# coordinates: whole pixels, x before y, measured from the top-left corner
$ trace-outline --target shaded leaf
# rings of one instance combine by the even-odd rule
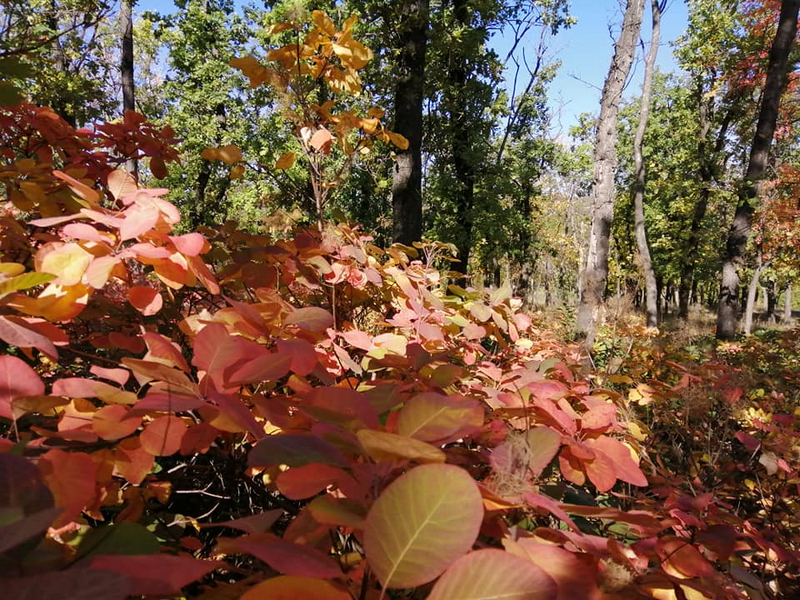
[[[301,576],[323,578],[333,578],[342,575],[341,569],[333,559],[312,547],[304,546],[287,541],[268,533],[259,533],[232,539],[222,538],[218,541],[216,551],[228,554],[249,554],[268,564],[273,569],[283,574]]]
[[[219,561],[197,560],[189,557],[160,554],[151,556],[96,556],[88,563],[91,569],[114,572],[123,575],[130,583],[129,595],[143,595],[175,595],[185,586],[201,578],[221,565]]]
[[[307,600],[351,600],[352,596],[345,590],[327,581],[308,577],[284,576],[271,578],[253,587],[241,596],[241,600],[296,600],[300,599]]]
[[[330,443],[315,435],[304,434],[280,434],[268,436],[259,441],[251,451],[248,457],[248,465],[253,466],[267,466],[279,464],[284,464],[294,468],[312,463],[319,463],[346,468],[350,466],[350,462],[345,455]]]

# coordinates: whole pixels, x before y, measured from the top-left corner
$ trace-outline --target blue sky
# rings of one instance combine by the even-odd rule
[[[554,114],[554,125],[557,133],[566,134],[571,126],[577,123],[577,114],[588,112],[596,115],[599,111],[600,92],[608,70],[613,50],[614,39],[618,35],[624,8],[619,0],[571,0],[571,13],[579,21],[569,29],[562,32],[551,41],[552,55],[561,61],[562,65],[550,88],[550,107]],[[658,57],[658,66],[663,72],[679,71],[673,56],[670,44],[684,32],[687,24],[687,9],[684,0],[670,0],[661,22],[661,41]],[[638,96],[640,92],[644,65],[640,46],[633,68],[632,76],[625,93],[626,97]],[[651,34],[651,20],[650,5],[647,1],[641,34],[648,48]]]
[[[562,65],[550,87],[549,104],[553,114],[554,134],[566,135],[570,127],[577,123],[577,116],[584,112],[598,114],[600,92],[610,63],[614,40],[619,31],[625,0],[569,0],[572,15],[578,22],[570,28],[559,33],[550,43],[549,58],[560,60]],[[662,31],[658,62],[659,69],[666,72],[678,70],[670,44],[682,34],[687,24],[686,3],[682,0],[669,0],[667,9],[662,17]],[[626,98],[640,94],[643,66],[641,48],[634,64],[632,77],[625,93]],[[153,10],[170,13],[176,9],[170,0],[138,0],[135,11]],[[650,3],[646,2],[646,7],[642,30],[642,38],[649,44],[651,29]],[[503,41],[497,36],[498,54],[505,55],[501,48]],[[534,45],[535,39],[528,42]],[[244,3],[238,0],[237,5]]]

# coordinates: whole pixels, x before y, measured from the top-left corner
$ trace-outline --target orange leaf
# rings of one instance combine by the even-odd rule
[[[131,304],[135,308],[145,316],[150,316],[159,312],[163,305],[163,299],[159,292],[151,287],[143,286],[133,286],[128,291],[128,298]]]
[[[317,151],[327,155],[330,151],[333,139],[332,135],[326,128],[322,127],[313,134],[308,144]]]
[[[135,432],[138,428],[142,420],[140,416],[132,415],[127,407],[120,405],[110,405],[102,408],[95,413],[92,420],[92,427],[99,437],[103,439],[112,441],[124,438]]]
[[[169,456],[179,451],[182,439],[187,430],[187,426],[180,418],[173,416],[163,416],[157,418],[146,426],[140,435],[140,441],[143,449],[155,456]]]
[[[90,456],[81,452],[70,452],[54,449],[43,455],[39,461],[39,466],[44,479],[54,496],[56,506],[64,508],[64,511],[56,521],[53,526],[64,525],[76,519],[81,513],[85,507],[93,502],[95,494],[96,465]]]
[[[285,170],[290,168],[294,165],[296,158],[296,153],[292,152],[288,152],[281,155],[278,159],[275,164],[275,169],[280,170]]]

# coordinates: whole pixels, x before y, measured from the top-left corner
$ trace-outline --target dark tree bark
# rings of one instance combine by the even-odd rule
[[[396,31],[398,36],[397,77],[395,87],[395,113],[393,131],[406,137],[410,143],[408,149],[397,151],[394,167],[392,192],[394,241],[409,245],[422,239],[422,161],[423,107],[427,35],[429,24],[429,0],[407,0],[396,7],[399,17]]]
[[[122,0],[119,14],[121,41],[121,60],[120,64],[123,104],[123,113],[129,111],[135,111],[134,55],[132,10],[135,0]],[[126,162],[126,170],[138,180],[138,161],[134,157]]]
[[[652,264],[646,232],[644,210],[644,197],[646,181],[646,170],[643,155],[643,145],[650,109],[654,72],[660,38],[660,26],[661,16],[666,0],[651,0],[652,20],[652,39],[645,63],[645,68],[639,119],[634,140],[634,158],[635,180],[633,188],[634,219],[637,245],[645,279],[645,307],[647,327],[655,327],[658,323],[657,289],[655,273]]]
[[[722,277],[719,297],[716,338],[722,340],[732,340],[735,336],[738,317],[738,300],[740,280],[738,270],[743,264],[760,181],[765,175],[771,146],[777,122],[780,100],[786,84],[789,55],[796,37],[798,13],[800,9],[800,0],[782,0],[777,31],[769,55],[766,78],[759,115],[746,173],[739,194],[739,201],[729,233],[723,258]]]
[[[621,33],[615,45],[615,51],[603,89],[595,143],[594,166],[594,200],[591,231],[587,255],[587,263],[581,279],[581,296],[578,309],[577,330],[589,349],[593,343],[597,324],[602,318],[603,300],[608,272],[608,255],[614,208],[614,172],[616,164],[615,142],[619,108],[622,92],[633,62],[643,14],[644,0],[627,0]]]
[[[471,254],[474,200],[476,176],[472,152],[472,133],[469,100],[466,90],[469,69],[466,57],[462,49],[456,47],[451,50],[450,62],[448,76],[451,98],[451,130],[453,165],[456,178],[456,188],[454,197],[461,222],[461,234],[456,242],[460,264],[458,269],[466,275]],[[470,11],[467,0],[453,0],[453,12],[456,25],[467,28],[471,23]]]

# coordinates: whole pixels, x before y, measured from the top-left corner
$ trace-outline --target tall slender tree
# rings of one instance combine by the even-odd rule
[[[644,79],[640,104],[639,120],[634,140],[634,161],[635,179],[633,189],[634,217],[637,245],[641,264],[645,279],[645,304],[647,324],[651,328],[658,324],[658,307],[657,284],[646,233],[644,209],[644,198],[646,179],[646,169],[643,154],[644,138],[649,117],[654,73],[660,38],[661,15],[668,0],[651,0],[652,22],[652,34],[650,46],[645,63]]]
[[[740,280],[738,269],[743,265],[745,253],[751,227],[751,222],[759,192],[759,184],[765,174],[778,117],[780,101],[786,84],[790,53],[796,37],[798,14],[800,10],[800,0],[782,0],[777,30],[769,54],[766,76],[757,123],[746,172],[739,193],[739,200],[727,240],[723,263],[717,318],[717,339],[730,340],[734,338],[738,321]]]
[[[123,113],[136,110],[135,95],[134,68],[133,13],[134,0],[122,0],[119,16],[121,44],[120,65]],[[126,170],[136,178],[138,171],[137,159],[129,159],[126,164]]]
[[[409,147],[404,150],[398,150],[393,168],[392,202],[393,206],[393,240],[408,245],[422,239],[422,163],[423,107],[427,42],[429,23],[429,0],[406,0],[392,6],[397,19],[390,26],[396,36],[395,46],[398,50],[396,60],[397,75],[394,92],[394,119],[393,130],[409,139]]]
[[[581,295],[579,305],[577,326],[578,334],[585,339],[586,346],[590,348],[594,340],[597,324],[602,318],[603,300],[608,272],[608,257],[611,227],[614,213],[614,172],[616,163],[615,142],[619,107],[623,90],[635,55],[644,9],[644,0],[627,0],[621,31],[616,43],[613,57],[601,96],[601,108],[598,120],[595,143],[593,209],[592,222],[586,265],[581,282]]]

